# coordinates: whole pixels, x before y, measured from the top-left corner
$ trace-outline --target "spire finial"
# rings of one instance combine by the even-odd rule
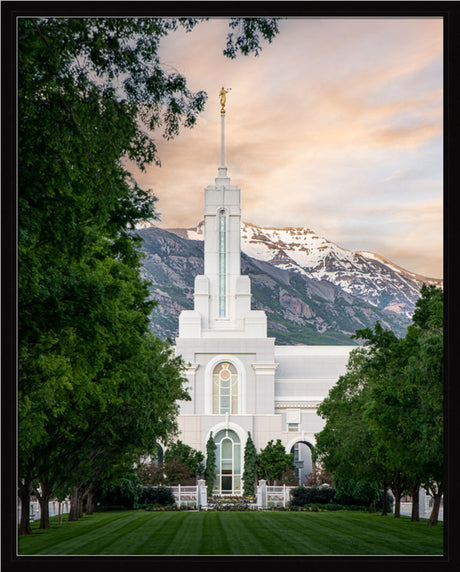
[[[219,176],[226,176],[225,157],[225,111],[226,95],[231,88],[226,89],[222,86],[220,93],[221,115],[221,165],[219,168]]]
[[[228,88],[227,90],[223,87],[222,87],[220,93],[221,113],[221,114],[225,114],[226,92],[227,94],[231,89],[232,88]]]

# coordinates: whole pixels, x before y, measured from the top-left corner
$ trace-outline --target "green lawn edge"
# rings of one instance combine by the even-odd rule
[[[149,512],[140,510],[97,513],[74,522],[65,521],[59,526],[56,517],[50,519],[51,529],[39,531],[37,522],[32,523],[33,535],[18,537],[18,555],[98,555],[123,556],[158,555],[256,555],[313,555],[317,556],[338,555],[366,555],[379,556],[392,555],[443,556],[443,522],[431,528],[425,518],[416,523],[404,516],[399,519],[374,513],[340,511],[319,513],[266,511],[254,512]]]

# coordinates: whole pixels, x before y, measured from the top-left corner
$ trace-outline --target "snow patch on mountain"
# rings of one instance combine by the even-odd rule
[[[285,270],[291,270],[317,280],[325,280],[338,286],[351,295],[356,296],[383,310],[390,310],[411,318],[422,283],[433,284],[442,288],[442,280],[428,278],[406,270],[377,254],[367,251],[350,251],[335,244],[306,227],[290,227],[280,228],[262,227],[248,223],[242,223],[241,236],[241,250],[252,258],[266,262]],[[204,220],[194,228],[184,229],[168,229],[168,231],[191,240],[204,240]]]

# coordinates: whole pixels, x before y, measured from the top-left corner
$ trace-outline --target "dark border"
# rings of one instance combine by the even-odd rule
[[[460,50],[459,3],[446,1],[360,2],[306,2],[302,1],[234,2],[196,1],[184,2],[165,1],[151,2],[55,2],[5,1],[1,3],[2,17],[2,230],[2,414],[3,521],[2,534],[2,563],[5,570],[51,570],[64,567],[70,570],[92,569],[108,570],[138,567],[167,566],[192,569],[266,566],[271,563],[278,567],[287,564],[294,568],[318,564],[336,569],[352,567],[358,569],[410,566],[430,571],[439,567],[453,566],[459,556],[453,531],[458,505],[454,467],[458,453],[453,447],[459,423],[454,415],[456,385],[454,365],[458,339],[453,318],[456,299],[457,269],[454,246],[458,224],[455,215],[453,193],[460,191],[454,153],[457,148],[460,98],[456,76],[460,76],[459,55]],[[446,357],[445,362],[446,382],[445,387],[446,427],[446,474],[452,493],[447,490],[444,510],[445,555],[441,557],[349,557],[343,556],[321,557],[294,556],[290,557],[265,556],[115,557],[106,556],[84,557],[16,557],[16,474],[14,461],[16,457],[16,382],[17,360],[16,326],[17,322],[17,275],[16,252],[17,245],[16,204],[16,115],[15,111],[16,89],[16,54],[15,21],[17,17],[56,16],[84,16],[165,16],[226,17],[234,16],[325,17],[444,17],[445,106],[444,127],[445,152],[444,157],[444,254]]]

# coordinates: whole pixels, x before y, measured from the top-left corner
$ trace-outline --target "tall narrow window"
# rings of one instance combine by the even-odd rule
[[[240,440],[237,434],[229,429],[218,431],[214,439],[216,446],[216,480],[214,486],[214,492],[221,495],[241,494],[241,453],[242,455]]]
[[[225,317],[226,313],[226,224],[225,211],[219,211],[219,317]]]
[[[213,414],[226,414],[224,413],[234,414],[238,414],[238,376],[237,371],[234,365],[228,362],[219,363],[214,369],[213,374]]]

